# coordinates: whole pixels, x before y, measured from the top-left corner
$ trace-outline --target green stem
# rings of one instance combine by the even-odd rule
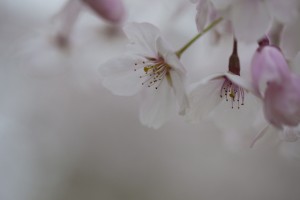
[[[179,50],[176,52],[176,56],[177,55],[179,59],[181,56],[193,43],[207,32],[210,30],[216,25],[223,20],[221,19],[223,18],[218,18],[218,19],[214,21],[209,25],[201,32],[199,33],[194,37],[185,45]]]

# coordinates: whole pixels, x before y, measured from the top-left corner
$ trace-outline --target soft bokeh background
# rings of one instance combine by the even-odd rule
[[[248,147],[249,142],[255,134],[249,128],[257,114],[257,103],[253,97],[247,97],[245,106],[240,110],[232,110],[228,104],[220,105],[217,126],[208,120],[196,125],[187,124],[182,118],[176,116],[159,130],[153,130],[142,126],[138,119],[139,98],[115,97],[101,86],[101,78],[97,70],[101,63],[123,52],[127,41],[120,28],[113,27],[89,11],[82,13],[72,36],[72,44],[69,50],[58,49],[51,41],[51,34],[54,30],[51,20],[65,2],[57,0],[48,1],[30,0],[0,0],[0,200],[125,200],[193,200],[197,199],[214,200],[280,200],[284,199],[295,200],[300,199],[300,162],[299,143],[280,143],[275,132],[266,136],[253,150]],[[181,0],[171,1],[123,0],[127,10],[127,21],[148,21],[158,26],[177,49],[191,38],[197,31],[194,23],[195,7],[187,1]],[[212,44],[209,35],[194,45],[183,57],[183,61],[189,70],[189,81],[193,82],[210,73],[227,66],[227,60],[231,46],[230,38]],[[247,65],[256,46],[243,44],[240,49],[243,64]]]

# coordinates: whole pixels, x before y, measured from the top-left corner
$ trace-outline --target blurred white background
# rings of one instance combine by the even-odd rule
[[[209,121],[194,125],[188,124],[180,117],[175,117],[158,131],[144,127],[139,123],[138,114],[139,99],[114,96],[102,87],[98,67],[108,59],[118,55],[124,51],[127,41],[120,28],[114,28],[88,10],[82,13],[72,35],[72,43],[69,50],[58,49],[51,41],[51,33],[55,30],[50,20],[59,10],[65,2],[57,0],[48,1],[30,0],[1,0],[0,7],[0,200],[7,200],[158,200],[281,200],[298,200],[300,196],[300,164],[299,143],[278,143],[277,133],[269,135],[254,148],[249,148],[249,142],[254,135],[246,125],[251,123],[252,109],[248,104],[240,110],[220,109],[224,117],[232,123],[226,134]],[[150,22],[158,26],[177,49],[197,33],[194,21],[195,7],[187,1],[181,0],[171,1],[123,0],[127,11],[127,21]],[[226,67],[228,55],[231,45],[225,41],[214,47],[208,41],[210,37],[205,37],[183,55],[183,63],[189,68],[191,81],[204,77],[202,66],[217,65]],[[253,46],[244,46],[244,51],[253,51]],[[251,54],[243,57],[246,63],[250,60]],[[234,129],[242,123],[243,129]]]

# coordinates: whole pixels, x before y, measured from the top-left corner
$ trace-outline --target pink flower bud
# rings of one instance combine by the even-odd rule
[[[270,82],[270,83],[265,93],[264,104],[264,111],[266,119],[275,126],[281,129],[283,125],[292,126],[297,126],[300,122],[300,77],[296,75],[292,74],[289,79],[284,80],[283,82],[279,84],[275,82]]]
[[[123,21],[125,16],[125,10],[123,4],[121,0],[81,0],[84,2],[91,8],[99,15],[110,22],[115,23],[119,23]]]
[[[290,76],[289,68],[287,63],[285,59],[280,50],[276,47],[267,45],[268,46],[263,46],[258,48],[253,57],[251,65],[252,78],[254,87],[257,94],[255,95],[261,96],[266,88],[268,83],[271,82],[275,82],[279,83]]]
[[[256,95],[260,97],[263,101],[265,118],[276,127],[281,129],[284,125],[289,126],[297,126],[300,122],[300,77],[290,72],[288,65],[282,53],[277,47],[271,46],[266,43],[261,43],[262,45],[257,50],[254,55],[251,68],[253,85],[255,89]]]

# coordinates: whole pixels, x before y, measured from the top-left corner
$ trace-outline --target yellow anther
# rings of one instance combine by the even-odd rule
[[[146,73],[147,73],[150,68],[148,67],[144,67],[145,74]]]
[[[234,93],[232,89],[229,95],[230,97],[234,99],[235,98],[235,94]]]

